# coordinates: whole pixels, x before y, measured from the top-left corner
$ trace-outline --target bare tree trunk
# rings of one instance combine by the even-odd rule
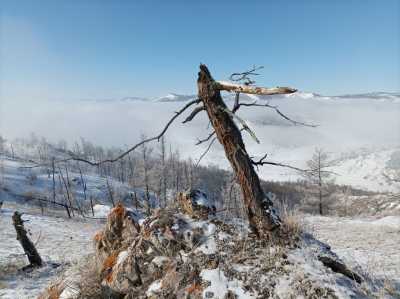
[[[226,155],[234,171],[237,181],[241,187],[243,195],[244,202],[252,230],[260,237],[277,228],[280,224],[280,219],[275,213],[272,207],[272,201],[263,193],[258,176],[254,169],[252,162],[245,148],[240,131],[227,111],[227,107],[222,98],[216,84],[209,71],[205,65],[201,65],[198,80],[198,94],[204,105],[219,142],[223,145]]]
[[[68,187],[63,175],[60,166],[59,169],[59,173],[60,171],[59,177],[61,189],[62,189],[62,182],[63,181],[67,196],[65,198],[66,205],[65,205],[67,212],[69,218],[71,218],[71,214],[70,214],[72,211],[72,216],[74,216],[74,214],[71,200],[70,199]],[[68,207],[69,204],[69,209]],[[61,183],[61,179],[62,181]]]
[[[86,202],[87,198],[86,193],[87,185],[86,187],[86,182],[84,181],[81,167],[78,162],[79,173],[81,178],[81,182],[83,191],[83,194],[85,202]],[[90,205],[92,209],[92,214],[94,218],[93,204],[91,199],[90,201]],[[79,203],[78,205],[81,212],[82,216],[84,216],[83,213],[83,209],[81,209]],[[78,200],[76,200],[77,202],[78,204]]]
[[[43,264],[42,260],[32,241],[31,241],[27,235],[27,232],[24,227],[24,222],[21,217],[23,215],[16,211],[12,217],[13,223],[14,226],[17,234],[17,239],[20,243],[25,253],[26,254],[30,264],[30,266],[35,267],[41,267]]]
[[[318,178],[319,196],[319,214],[322,215],[323,215],[322,204],[322,182],[321,169],[322,165],[321,164],[321,154],[319,151],[318,156]]]
[[[55,178],[55,159],[53,156],[52,161],[52,173],[53,189],[53,201],[54,205],[56,201],[56,192],[55,187],[56,189]]]
[[[10,144],[12,156],[12,160],[13,158],[14,160],[15,156],[13,145],[11,142]]]
[[[167,197],[167,174],[166,163],[165,158],[166,160],[165,145],[165,140],[164,135],[161,139],[161,158],[162,166],[161,164],[162,170],[162,203],[163,201],[162,207],[166,207]]]
[[[145,144],[143,144],[142,149],[142,153],[144,172],[144,176],[145,190],[145,194],[147,205],[147,212],[149,216],[151,214],[150,197],[149,179],[148,172],[148,154],[147,152],[148,150]],[[145,137],[141,138],[144,139],[144,138]]]
[[[113,193],[113,191],[109,183],[109,181],[107,177],[106,182],[108,191],[110,200],[113,206],[114,207],[115,207],[115,203]]]
[[[90,195],[89,199],[90,197],[90,202],[92,214],[93,218],[95,215],[93,207],[93,197]]]

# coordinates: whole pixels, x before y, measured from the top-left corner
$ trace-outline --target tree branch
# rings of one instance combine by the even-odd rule
[[[271,88],[259,87],[247,85],[242,85],[224,81],[215,81],[214,84],[215,84],[215,88],[219,90],[223,90],[233,92],[237,92],[249,94],[266,95],[286,94],[290,94],[295,92],[298,90],[288,87],[279,87]]]
[[[215,135],[215,131],[211,132],[206,138],[202,139],[198,139],[198,143],[197,141],[196,145],[200,145],[200,144],[205,142],[211,139],[211,137]]]
[[[317,125],[304,123],[304,122],[297,121],[292,119],[283,113],[275,106],[274,106],[267,104],[258,104],[254,102],[255,103],[239,103],[237,106],[239,107],[235,110],[237,111],[241,106],[250,107],[262,107],[269,108],[275,110],[275,112],[283,118],[295,125],[300,125],[310,127],[317,127]]]
[[[142,140],[142,141],[136,144],[115,158],[111,159],[108,159],[97,162],[93,162],[76,156],[73,152],[70,151],[64,152],[71,156],[70,160],[80,161],[88,164],[94,166],[98,166],[105,163],[113,163],[121,159],[139,147],[144,144],[155,140],[159,141],[161,137],[165,134],[169,127],[175,120],[178,116],[179,116],[187,109],[192,105],[200,103],[201,101],[200,99],[197,99],[193,100],[188,103],[178,111],[175,114],[167,123],[161,132],[156,136]]]
[[[215,136],[211,141],[206,149],[199,158],[197,162],[196,163],[195,167],[197,167],[206,154],[208,153],[211,147],[217,138]]]
[[[206,110],[205,109],[204,106],[200,106],[202,107],[196,107],[191,113],[182,123],[184,124],[191,121],[192,120],[193,120],[196,115],[202,111]]]
[[[292,166],[287,164],[275,162],[267,161],[263,161],[267,158],[267,154],[264,155],[264,156],[257,161],[253,161],[255,160],[251,159],[252,164],[258,169],[258,166],[269,165],[282,167],[287,168],[298,171],[298,172],[307,173],[311,173],[316,170],[314,169],[304,169]],[[337,175],[340,175],[332,171],[327,171],[323,170],[322,173],[329,173]]]

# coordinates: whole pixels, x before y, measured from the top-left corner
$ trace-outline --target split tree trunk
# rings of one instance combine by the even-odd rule
[[[17,239],[20,243],[23,248],[24,251],[28,258],[31,267],[41,267],[43,263],[41,258],[39,254],[34,245],[27,235],[27,233],[24,227],[24,222],[21,217],[23,215],[16,211],[12,217],[13,223],[14,226],[17,234]]]
[[[255,171],[251,160],[245,148],[240,131],[227,111],[227,107],[222,98],[219,91],[220,84],[215,82],[205,64],[200,66],[200,70],[198,80],[198,96],[202,101],[206,110],[219,142],[223,145],[226,155],[234,171],[237,181],[241,187],[245,206],[246,207],[250,225],[253,231],[260,237],[266,235],[271,231],[279,227],[280,223],[279,218],[273,209],[273,203],[264,193],[261,187],[258,175]]]

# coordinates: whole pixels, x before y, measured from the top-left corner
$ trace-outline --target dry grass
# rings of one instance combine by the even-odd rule
[[[19,255],[19,256],[11,258],[10,258],[4,263],[0,263],[0,280],[5,279],[13,275],[16,275],[20,269],[27,265],[27,261],[25,257],[25,255]]]
[[[111,211],[108,217],[110,218],[115,217],[117,219],[123,219],[124,215],[125,217],[126,210],[124,206],[123,206],[121,202],[119,202]]]
[[[96,268],[96,262],[94,257],[91,257],[83,263],[80,268],[80,274],[81,276],[79,286],[79,294],[77,299],[101,299],[105,297],[102,293],[101,278]]]
[[[97,243],[98,242],[102,240],[103,236],[103,231],[101,231],[103,230],[99,231],[95,234],[94,239]]]
[[[284,205],[280,209],[280,216],[282,221],[281,228],[279,234],[279,238],[280,242],[284,242],[287,245],[291,246],[296,244],[300,239],[301,235],[304,231],[304,224],[301,219],[300,213],[295,210],[288,210]]]
[[[65,287],[63,282],[61,281],[62,282],[55,283],[51,285],[40,295],[39,295],[38,299],[59,299]]]

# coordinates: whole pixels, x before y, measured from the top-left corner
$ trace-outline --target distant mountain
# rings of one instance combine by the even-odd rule
[[[196,98],[198,96],[194,95],[182,95],[173,93],[169,93],[168,95],[154,99],[154,101],[161,102],[182,102],[192,100]]]
[[[240,94],[240,100],[243,101],[253,102],[259,100],[261,101],[266,100],[288,99],[315,100],[369,100],[386,101],[394,103],[400,103],[400,92],[376,92],[357,94],[348,94],[331,96],[327,96],[310,92],[299,91],[293,94],[283,95],[263,96],[247,94]],[[106,102],[118,101],[125,102],[132,102],[136,101],[147,102],[145,101],[154,102],[186,102],[195,99],[198,95],[186,95],[174,93],[169,93],[167,95],[155,98],[140,97],[134,96],[128,96],[117,99],[108,98],[110,99],[86,99],[83,101]],[[233,101],[236,95],[233,93],[223,92],[222,95],[226,101]]]
[[[149,99],[148,98],[140,97],[133,96],[129,97],[125,97],[120,99],[120,101],[130,102],[131,101],[149,101]]]
[[[343,98],[362,99],[381,99],[394,100],[399,101],[400,99],[400,92],[370,92],[372,93],[355,94],[341,95],[337,96],[333,96],[333,98]]]

